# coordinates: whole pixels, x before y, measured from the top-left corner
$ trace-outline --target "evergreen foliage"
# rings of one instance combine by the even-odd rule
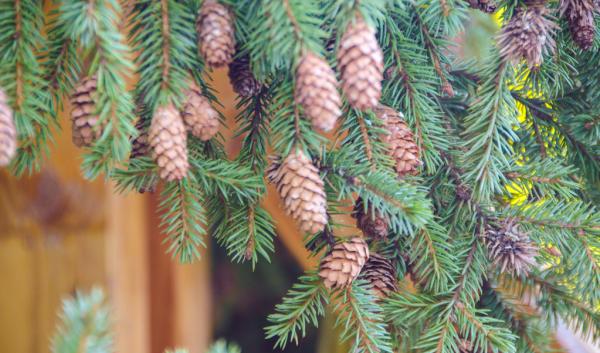
[[[260,203],[266,192],[265,177],[269,151],[283,158],[298,148],[311,158],[324,182],[329,219],[324,231],[306,235],[306,247],[319,259],[338,241],[339,216],[348,215],[355,199],[388,222],[389,234],[383,239],[369,239],[370,250],[388,258],[396,268],[400,289],[386,298],[377,298],[362,279],[334,292],[326,289],[314,269],[301,277],[271,314],[265,334],[279,347],[298,342],[329,308],[336,314],[342,340],[351,340],[354,352],[411,352],[456,353],[465,341],[477,352],[549,352],[551,332],[561,320],[598,342],[600,335],[600,99],[600,41],[597,37],[591,49],[582,51],[571,38],[572,25],[558,13],[558,1],[546,1],[559,28],[553,35],[557,49],[543,54],[541,65],[531,68],[526,61],[505,61],[496,44],[470,43],[462,31],[476,31],[479,22],[506,24],[515,13],[528,6],[529,0],[501,0],[493,17],[468,8],[467,0],[222,0],[233,12],[238,57],[249,56],[251,70],[262,86],[256,95],[238,99],[235,132],[243,141],[238,157],[227,159],[220,136],[205,142],[188,136],[190,171],[185,179],[163,184],[159,209],[169,252],[183,263],[196,260],[209,234],[225,247],[233,261],[268,261],[274,250],[275,223]],[[101,137],[84,152],[82,170],[89,179],[102,174],[115,182],[120,193],[144,189],[158,182],[157,165],[149,156],[128,157],[136,118],[146,130],[157,108],[169,104],[181,109],[187,89],[193,81],[216,106],[209,75],[198,52],[195,24],[201,0],[58,0],[45,19],[41,3],[30,0],[0,0],[0,87],[7,93],[18,133],[19,151],[11,166],[16,174],[38,170],[56,127],[57,111],[64,107],[75,84],[85,76],[98,75],[97,115],[106,126]],[[352,109],[345,101],[338,129],[331,140],[314,130],[294,100],[295,70],[302,54],[311,51],[336,67],[336,49],[347,25],[360,18],[376,29],[385,65],[381,103],[403,113],[414,136],[423,165],[419,175],[397,179],[387,146],[381,140],[386,128],[375,112]],[[512,219],[537,248],[536,264],[527,275],[515,276],[497,269],[484,240],[487,229]],[[74,322],[68,311],[86,311],[101,298],[96,295],[66,304],[67,319]],[[458,50],[452,43],[458,37],[478,50]],[[56,349],[72,343],[67,334],[55,340]],[[126,84],[135,73],[135,88]],[[108,342],[102,332],[97,344]],[[481,57],[468,57],[468,52],[479,52]]]

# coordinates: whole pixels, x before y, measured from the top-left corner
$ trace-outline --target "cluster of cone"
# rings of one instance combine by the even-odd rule
[[[508,23],[503,27],[498,39],[498,44],[501,56],[507,61],[517,61],[525,59],[529,67],[533,69],[541,65],[544,55],[553,51],[555,47],[555,42],[553,38],[554,33],[559,27],[556,23],[551,10],[547,7],[547,0],[526,0],[523,5],[517,9]],[[594,0],[560,0],[559,13],[567,20],[573,41],[583,50],[589,49],[593,44],[595,33],[594,13],[599,9]],[[470,1],[473,7],[484,8],[488,1],[478,0],[480,1]]]

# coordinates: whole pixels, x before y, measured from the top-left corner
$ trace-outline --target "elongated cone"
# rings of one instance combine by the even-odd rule
[[[17,143],[17,134],[12,111],[8,103],[6,95],[2,89],[0,89],[0,167],[7,166],[16,155]]]
[[[396,172],[399,178],[409,175],[414,175],[418,174],[419,168],[422,163],[419,157],[419,149],[414,140],[412,132],[404,120],[402,113],[398,112],[391,108],[386,106],[381,105],[375,110],[376,114],[382,121],[387,132],[383,139],[387,144],[390,157],[394,160]]]
[[[283,200],[286,212],[299,222],[300,227],[303,232],[315,233],[323,230],[327,222],[326,203],[326,197],[324,189],[324,184],[319,175],[318,170],[312,163],[310,159],[299,149],[290,153],[282,162],[279,160],[274,160],[267,172],[270,182],[275,184],[280,195]]]
[[[186,96],[186,101],[183,107],[182,114],[183,120],[188,130],[196,137],[204,141],[209,140],[217,134],[219,127],[219,113],[211,106],[210,102],[206,97],[202,95],[201,89],[194,84],[188,89]]]
[[[319,275],[324,281],[325,286],[330,289],[342,289],[348,287],[358,276],[369,258],[369,251],[368,246],[364,240],[360,237],[354,237],[344,242],[334,245],[329,254],[322,259],[320,266]]]
[[[518,275],[524,275],[528,273],[531,267],[536,264],[535,258],[538,252],[537,248],[531,241],[527,233],[522,232],[514,219],[505,219],[497,225],[488,224],[485,234],[484,240],[488,250],[488,254],[493,263],[500,271]]]
[[[574,42],[583,50],[587,50],[592,46],[595,35],[595,23],[594,16],[596,11],[598,11],[598,4],[591,0],[560,0],[560,14],[567,19],[569,25],[569,29]]]
[[[334,127],[337,120],[341,113],[341,99],[337,89],[338,85],[334,72],[325,60],[310,52],[302,56],[296,72],[295,99],[296,103],[302,106],[305,114],[311,121],[313,127],[324,131],[330,131]]]
[[[370,209],[365,210],[362,199],[359,197],[356,201],[352,215],[357,221],[357,227],[363,232],[365,236],[375,240],[382,240],[386,238],[388,234],[388,224],[385,218],[379,215],[375,215],[373,211]]]
[[[196,24],[199,41],[199,47],[200,53],[209,67],[216,68],[228,65],[233,59],[235,51],[235,32],[233,15],[228,7],[221,4],[214,0],[205,0],[199,11],[198,19]]]
[[[187,152],[187,136],[184,124],[180,115],[176,108],[171,104],[166,106],[157,108],[150,127],[149,135],[149,139],[153,154],[153,157],[157,164],[160,178],[167,181],[174,181],[183,179],[187,175],[189,167]]]
[[[97,87],[97,81],[95,76],[91,77],[82,79],[75,89],[75,91],[71,98],[72,109],[71,113],[72,129],[72,141],[78,147],[89,147],[103,134],[104,124],[99,124],[99,117],[95,114],[97,109],[96,107],[95,98]]]
[[[338,69],[341,75],[342,85],[342,89],[349,103],[352,107],[363,111],[371,109],[376,107],[381,96],[383,73],[383,53],[377,41],[374,30],[367,25],[362,19],[358,19],[348,25],[344,34],[341,38],[337,54],[338,65]]]
[[[258,94],[261,88],[261,84],[254,76],[251,70],[249,57],[245,55],[240,57],[236,57],[229,65],[229,69],[228,74],[230,82],[235,92],[242,97],[250,97]]]
[[[378,297],[382,298],[387,296],[389,292],[397,291],[397,285],[396,270],[390,261],[381,255],[375,253],[371,253],[361,272],[360,277],[365,279],[369,283],[370,287]]]
[[[550,10],[547,8],[544,0],[529,0],[526,6],[520,7],[515,13],[507,25],[503,27],[498,39],[498,45],[500,49],[500,54],[506,61],[518,61],[524,58],[530,68],[534,68],[542,64],[543,59],[543,55],[553,51],[555,47],[555,42],[552,36],[558,27],[551,15]]]

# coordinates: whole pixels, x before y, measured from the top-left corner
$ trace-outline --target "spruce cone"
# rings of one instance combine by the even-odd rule
[[[241,97],[250,97],[258,94],[261,88],[261,84],[254,76],[251,70],[250,65],[249,57],[246,55],[235,58],[229,65],[228,75],[234,91]]]
[[[496,1],[492,0],[467,0],[471,8],[477,9],[483,12],[488,13],[493,13],[497,9],[497,5]]]
[[[537,255],[537,248],[530,240],[528,234],[519,230],[518,225],[514,219],[506,219],[497,226],[488,225],[485,233],[484,240],[488,249],[488,253],[494,265],[498,267],[502,272],[506,272],[518,275],[524,275],[528,273],[531,267],[535,265],[535,258]]]
[[[388,237],[388,224],[385,218],[378,215],[374,215],[371,209],[365,211],[362,199],[359,197],[356,201],[352,215],[357,221],[357,226],[369,238],[377,240],[382,240]]]
[[[387,106],[379,106],[376,111],[377,116],[383,121],[384,126],[388,133],[384,138],[389,148],[389,154],[395,163],[395,169],[399,178],[409,175],[414,175],[418,174],[418,169],[422,163],[419,158],[419,149],[414,140],[413,135],[410,129],[407,125],[402,114]]]
[[[389,292],[394,292],[398,290],[397,285],[396,270],[390,261],[381,255],[375,253],[371,253],[361,272],[360,277],[368,281],[372,289],[379,298],[382,298],[387,296]]]
[[[96,114],[96,110],[94,98],[96,93],[97,85],[97,80],[95,76],[87,78],[83,78],[77,86],[74,93],[71,98],[72,108],[71,116],[72,124],[72,141],[78,147],[89,147],[103,134],[104,124],[98,126],[99,118]]]
[[[227,7],[214,0],[206,0],[200,9],[196,25],[198,34],[200,53],[209,67],[216,68],[229,64],[232,60],[235,52],[234,20],[233,15]]]
[[[307,53],[302,58],[298,66],[296,73],[295,100],[297,104],[301,105],[306,115],[312,122],[312,126],[324,131],[330,131],[335,125],[337,119],[341,114],[341,99],[337,90],[338,84],[334,72],[325,60],[312,53]]]
[[[594,13],[597,9],[597,5],[591,0],[561,0],[560,5],[560,14],[567,19],[572,38],[581,49],[586,50],[592,46],[595,35],[595,28]]]
[[[368,246],[364,240],[360,237],[353,237],[347,241],[334,245],[329,254],[322,259],[320,266],[319,276],[323,279],[326,287],[330,289],[340,289],[345,288],[350,285],[357,278],[366,262],[369,258],[369,251]]]
[[[211,105],[209,100],[203,96],[200,88],[193,83],[186,94],[187,98],[182,111],[182,117],[187,129],[196,137],[204,141],[209,140],[217,134],[219,127],[219,114]]]
[[[13,114],[8,102],[7,97],[3,90],[0,88],[0,167],[6,166],[9,164],[16,154],[17,142],[17,132],[14,123]]]
[[[276,160],[272,163],[267,172],[268,176],[270,182],[275,184],[280,195],[283,200],[286,212],[299,222],[302,232],[315,233],[324,230],[327,221],[326,204],[326,197],[324,189],[324,184],[319,175],[318,170],[312,163],[310,159],[300,150],[296,150],[288,155],[283,162]]]
[[[511,61],[517,61],[523,58],[527,61],[529,68],[534,68],[540,65],[543,60],[543,55],[553,51],[556,43],[552,37],[555,31],[558,27],[550,16],[550,12],[545,5],[545,0],[530,0],[527,6],[519,8],[508,23],[504,26],[498,39],[498,44],[500,49],[500,53],[504,60]]]
[[[187,152],[187,137],[185,127],[180,115],[176,108],[172,105],[157,108],[151,124],[149,134],[149,141],[152,148],[153,157],[158,166],[160,178],[169,181],[181,180],[186,177],[189,167]]]
[[[366,24],[362,19],[358,19],[354,23],[350,23],[340,41],[337,55],[338,63],[338,68],[340,72],[342,81],[342,89],[349,103],[352,107],[363,111],[376,107],[381,96],[383,73],[383,54],[375,35],[375,31]]]

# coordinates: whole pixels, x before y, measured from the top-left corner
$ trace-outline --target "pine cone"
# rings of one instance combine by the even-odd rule
[[[96,110],[94,98],[97,88],[97,80],[95,76],[82,79],[77,86],[74,93],[71,98],[72,108],[71,116],[72,124],[72,141],[78,147],[89,147],[102,135],[105,124],[99,124],[99,117],[95,114]]]
[[[310,159],[300,150],[296,150],[288,155],[282,163],[278,160],[273,161],[267,172],[270,182],[275,184],[279,193],[283,200],[286,211],[289,214],[300,223],[300,227],[303,232],[315,233],[323,230],[327,222],[326,205],[326,197],[324,189],[324,184],[320,177],[317,169],[312,163]]]
[[[154,158],[158,166],[160,178],[169,181],[181,180],[186,177],[189,167],[187,152],[187,137],[185,127],[180,115],[176,108],[172,105],[157,108],[151,124],[149,134],[149,139],[152,149]]]
[[[6,166],[9,164],[16,154],[17,144],[17,134],[12,111],[8,103],[7,96],[1,88],[0,91],[0,167]]]
[[[372,239],[379,240],[386,239],[388,234],[388,224],[385,218],[381,216],[376,216],[370,208],[365,211],[362,199],[359,197],[356,201],[352,215],[357,221],[357,227],[363,231],[364,235]]]
[[[567,19],[572,38],[581,49],[586,50],[592,46],[595,35],[595,28],[594,13],[597,9],[597,5],[591,0],[561,0],[560,5],[560,14]]]
[[[232,61],[235,50],[235,32],[233,15],[228,7],[221,4],[214,0],[206,0],[200,8],[198,18],[196,25],[198,34],[200,52],[209,67],[216,68],[224,66],[228,64]]]
[[[528,273],[531,267],[536,264],[535,258],[537,255],[537,248],[531,241],[527,233],[520,231],[517,224],[514,219],[505,219],[498,226],[488,224],[483,238],[488,249],[488,253],[494,265],[498,267],[500,271],[520,275],[524,275]]]
[[[199,87],[194,84],[191,85],[186,94],[187,98],[182,111],[182,117],[187,129],[196,137],[204,141],[209,140],[217,134],[219,127],[219,114],[211,105],[209,100],[203,95]]]
[[[320,266],[319,276],[323,279],[326,287],[330,289],[340,289],[345,288],[350,285],[357,278],[366,262],[369,258],[369,251],[368,246],[364,240],[360,237],[353,237],[347,241],[334,245],[329,254],[322,259]]]
[[[383,139],[387,143],[389,150],[389,155],[395,163],[395,169],[399,178],[409,175],[414,175],[418,174],[418,170],[422,163],[419,158],[419,149],[414,140],[412,132],[406,123],[402,114],[389,107],[380,105],[375,111],[377,115],[384,123],[384,127],[388,133]]]
[[[250,97],[258,94],[261,88],[261,84],[254,76],[251,70],[249,57],[246,55],[235,58],[229,65],[228,75],[234,91],[241,97]]]
[[[340,72],[342,81],[342,89],[348,101],[351,106],[360,110],[367,110],[376,107],[381,96],[383,73],[383,54],[375,35],[375,31],[371,28],[362,20],[358,19],[354,23],[350,23],[340,41],[337,55],[338,61],[338,68]]]
[[[553,51],[555,47],[555,42],[552,37],[555,31],[558,27],[550,16],[550,11],[545,5],[545,0],[530,0],[527,6],[519,8],[508,23],[503,28],[498,39],[498,43],[500,50],[500,54],[504,60],[511,61],[518,61],[522,58],[526,59],[529,68],[534,68],[542,64],[543,59],[543,55]]]
[[[371,288],[379,298],[383,298],[387,296],[389,292],[394,292],[398,290],[397,285],[396,270],[390,261],[381,255],[375,253],[371,253],[361,272],[360,277],[365,279],[369,283]]]
[[[492,0],[467,0],[471,8],[477,9],[483,12],[488,13],[493,13],[497,9],[497,5],[496,1]]]
[[[298,66],[296,73],[295,100],[297,104],[301,105],[306,115],[312,122],[312,126],[324,131],[330,131],[335,125],[337,119],[341,114],[341,99],[337,90],[338,84],[334,72],[325,60],[312,53],[307,53],[302,58]]]

